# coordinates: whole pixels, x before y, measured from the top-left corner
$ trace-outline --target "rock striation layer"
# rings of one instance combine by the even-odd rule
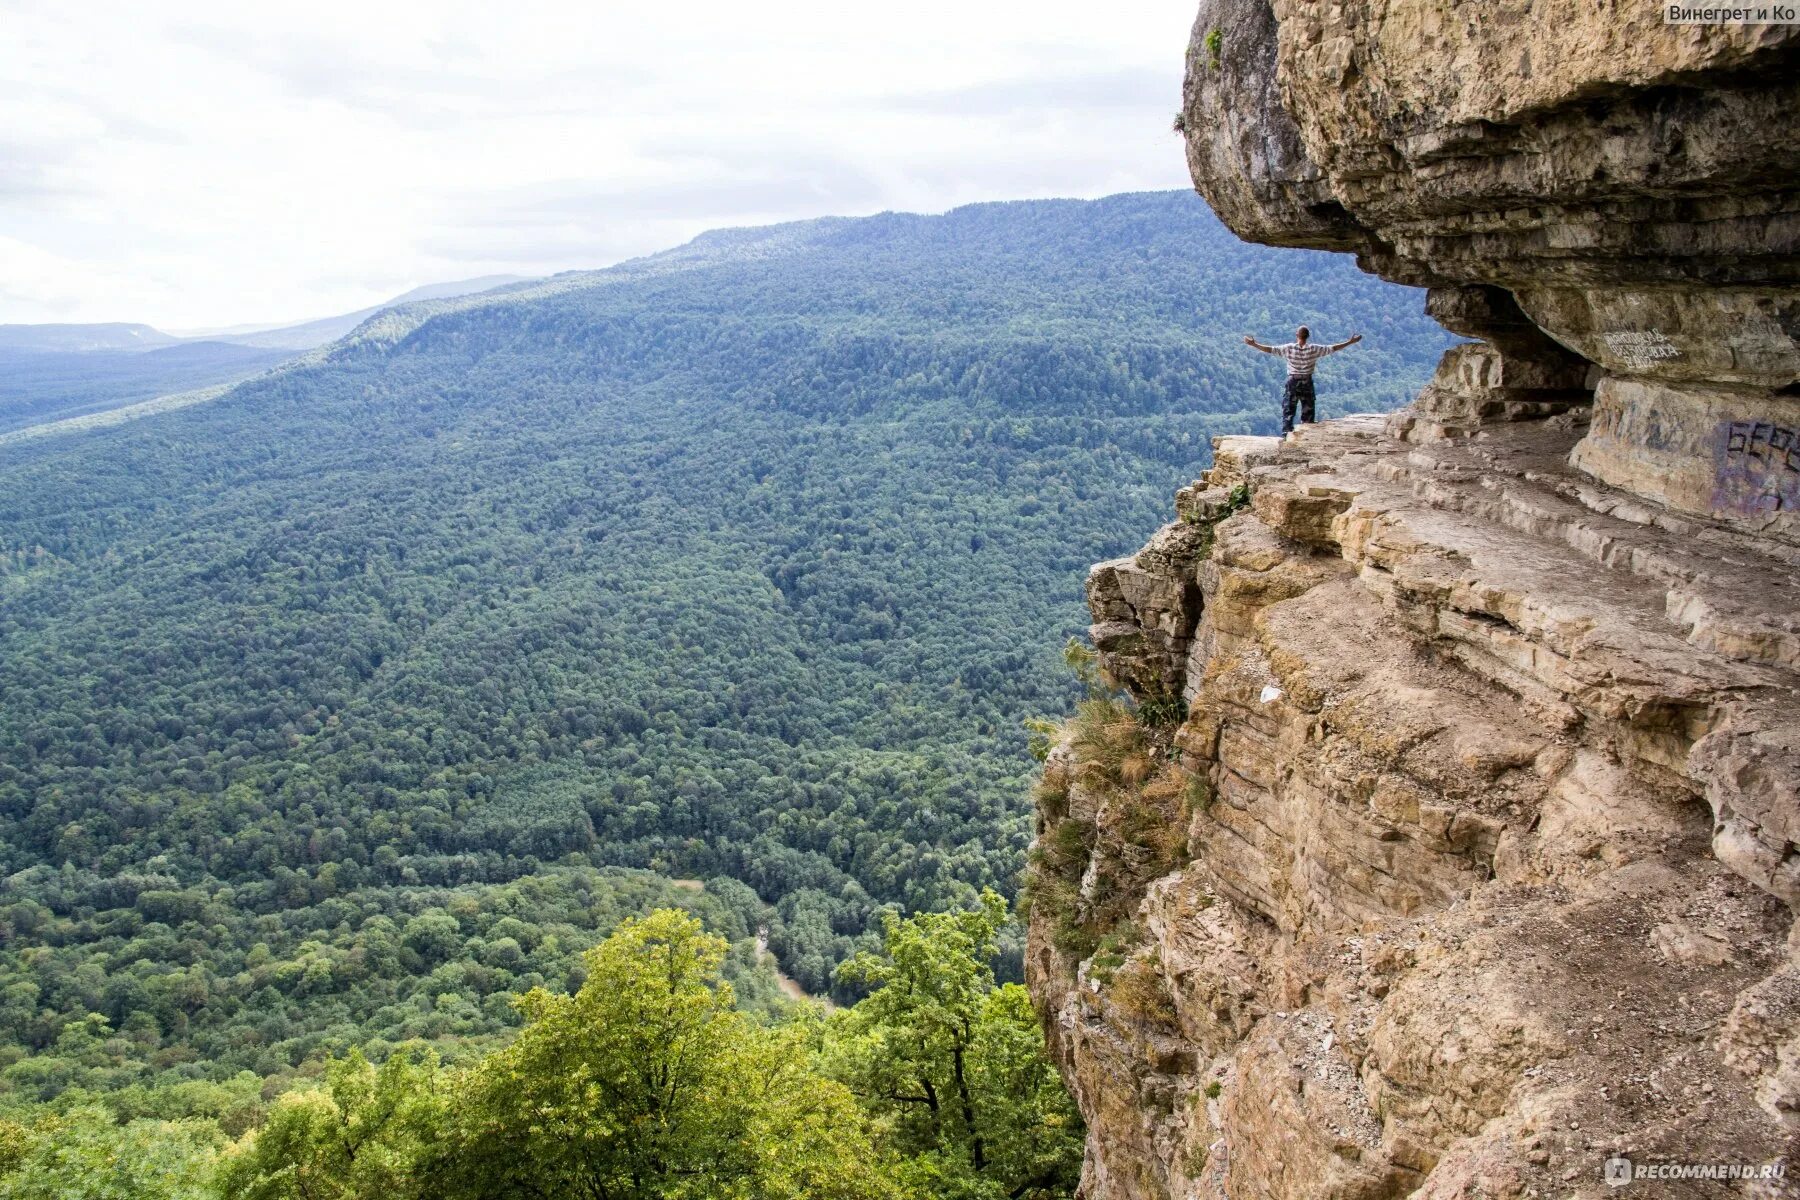
[[[1107,734],[1075,728],[1046,764],[1026,971],[1058,1059],[1090,1125],[1087,1198],[1608,1195],[1603,1163],[1781,1163],[1800,1180],[1800,937],[1800,397],[1800,26],[1665,26],[1653,5],[1208,0],[1195,27],[1182,122],[1196,184],[1234,230],[1259,241],[1350,250],[1384,276],[1429,286],[1428,312],[1466,337],[1408,411],[1305,428],[1291,438],[1220,438],[1210,471],[1176,498],[1177,518],[1135,556],[1094,567],[1088,588],[1100,665],[1139,702],[1137,758],[1106,763]],[[1783,1195],[1784,1182],[1661,1181],[1624,1195]]]

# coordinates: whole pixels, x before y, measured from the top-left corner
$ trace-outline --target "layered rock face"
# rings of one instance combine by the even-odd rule
[[[1047,764],[1027,971],[1061,1065],[1089,1121],[1088,1198],[1787,1194],[1800,1110],[1800,708],[1800,62],[1800,26],[1665,27],[1653,5],[1222,0],[1204,5],[1194,31],[1183,122],[1196,183],[1231,226],[1254,240],[1355,251],[1370,270],[1430,287],[1428,311],[1475,342],[1454,348],[1410,410],[1307,427],[1290,439],[1222,438],[1206,478],[1176,497],[1177,518],[1134,557],[1096,566],[1088,586],[1100,662],[1141,704],[1130,761],[1106,763],[1108,737],[1078,728]],[[1643,1181],[1611,1193],[1602,1166],[1617,1154],[1641,1164],[1786,1163],[1787,1181]]]

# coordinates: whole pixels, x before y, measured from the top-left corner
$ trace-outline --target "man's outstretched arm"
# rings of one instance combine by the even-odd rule
[[[1252,336],[1246,335],[1243,339],[1245,344],[1263,353],[1274,353],[1273,347],[1259,343]]]
[[[1363,340],[1361,333],[1353,335],[1344,341],[1333,345],[1330,348],[1333,352],[1341,350],[1357,343]]]

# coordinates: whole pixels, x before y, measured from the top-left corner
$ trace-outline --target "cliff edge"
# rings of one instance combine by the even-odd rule
[[[1465,337],[1409,410],[1305,428],[1291,439],[1221,438],[1205,478],[1176,497],[1177,518],[1135,556],[1094,567],[1088,590],[1101,666],[1137,699],[1135,714],[1090,704],[1050,755],[1040,793],[1027,972],[1059,1061],[1089,1123],[1087,1198],[1609,1195],[1607,1159],[1666,1173],[1636,1195],[1779,1195],[1800,1173],[1800,935],[1791,934],[1800,876],[1800,26],[1670,26],[1649,3],[1208,0],[1194,28],[1181,123],[1197,188],[1242,237],[1348,251],[1383,277],[1428,286],[1428,312]],[[1682,1164],[1745,1164],[1788,1176],[1735,1182],[1667,1179]]]

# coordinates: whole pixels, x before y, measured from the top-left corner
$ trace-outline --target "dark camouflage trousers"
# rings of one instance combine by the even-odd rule
[[[1313,377],[1307,376],[1289,376],[1286,381],[1283,402],[1282,433],[1291,432],[1295,424],[1297,406],[1301,423],[1316,422],[1315,407],[1316,400]]]

